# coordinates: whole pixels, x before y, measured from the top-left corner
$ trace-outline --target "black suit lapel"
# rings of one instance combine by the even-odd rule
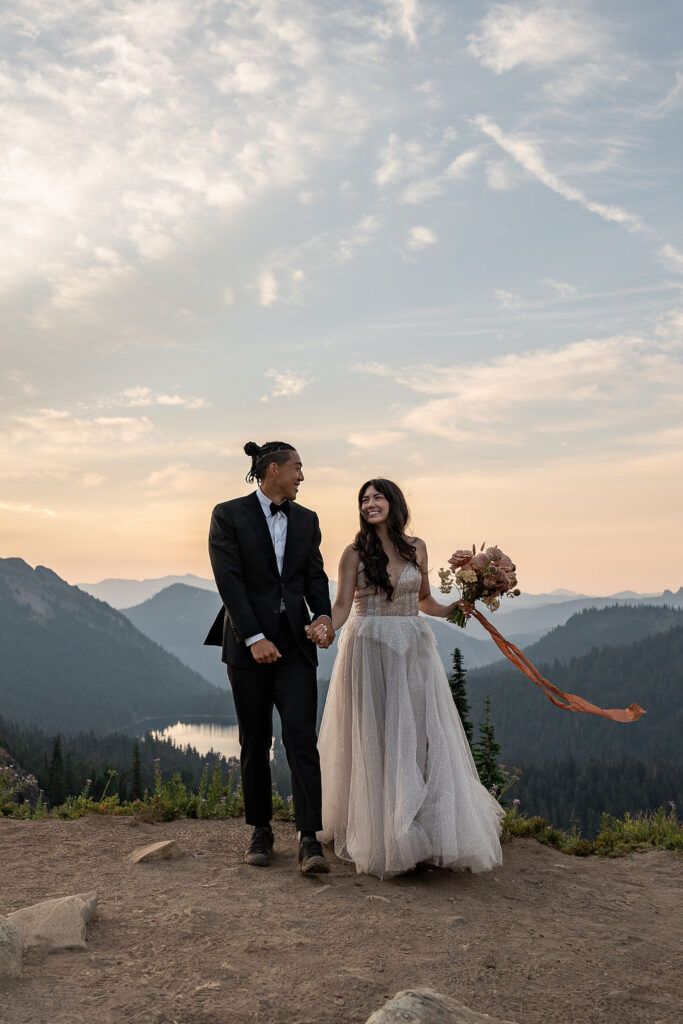
[[[304,516],[303,512],[293,501],[290,505],[290,513],[288,519],[287,534],[283,562],[283,578],[291,566],[298,546],[300,542]]]
[[[259,500],[255,492],[245,498],[245,510],[264,551],[267,553],[270,565],[275,575],[279,577],[275,552],[272,540],[265,516]]]

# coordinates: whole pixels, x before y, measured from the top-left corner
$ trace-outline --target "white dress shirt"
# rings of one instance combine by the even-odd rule
[[[287,534],[288,517],[282,513],[273,514],[270,509],[271,501],[258,487],[256,494],[265,516],[275,552],[278,573],[282,574],[283,563]],[[262,632],[244,640],[247,647],[266,637]],[[285,611],[284,601],[281,601],[280,612]]]

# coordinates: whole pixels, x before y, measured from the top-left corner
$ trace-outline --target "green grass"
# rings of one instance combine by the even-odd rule
[[[69,796],[64,803],[48,810],[41,798],[33,808],[27,803],[16,803],[13,790],[0,776],[0,815],[34,820],[51,818],[74,819],[93,814],[105,814],[136,817],[146,821],[170,821],[178,818],[221,819],[240,817],[244,814],[244,803],[241,785],[236,784],[234,773],[230,775],[226,786],[220,783],[220,762],[216,762],[211,778],[206,764],[197,793],[189,791],[177,773],[167,782],[163,781],[158,760],[155,764],[155,784],[152,792],[146,791],[142,799],[121,802],[118,795],[106,796],[107,786],[99,799],[92,796],[89,784],[79,796]],[[273,789],[273,810],[275,819],[294,820],[293,805],[285,802],[277,792]],[[110,779],[116,773],[111,770]]]
[[[148,821],[170,821],[178,818],[223,819],[244,816],[243,790],[232,773],[224,786],[221,782],[219,761],[210,775],[206,764],[197,793],[189,791],[178,774],[164,783],[158,760],[155,764],[155,781],[153,792],[146,791],[142,799],[122,803],[117,795],[107,796],[108,783],[99,799],[93,796],[88,785],[80,795],[68,797],[62,805],[48,809],[41,800],[33,807],[27,802],[17,802],[17,789],[0,771],[0,816],[28,819],[74,819],[93,814],[125,815]],[[530,837],[570,855],[618,857],[631,852],[659,849],[683,852],[683,823],[678,818],[673,804],[668,811],[661,807],[654,811],[626,814],[620,820],[604,813],[601,823],[601,829],[595,840],[582,837],[578,829],[563,830],[550,825],[544,818],[523,814],[514,803],[502,822],[502,838],[504,842],[515,837]],[[274,818],[281,820],[294,820],[292,801],[286,803],[274,789],[273,794]],[[115,772],[110,770],[110,782]]]
[[[663,806],[652,812],[640,812],[633,815],[626,813],[621,820],[606,814],[602,815],[600,831],[595,840],[582,837],[578,829],[562,830],[549,825],[545,819],[520,813],[515,805],[507,813],[502,825],[502,835],[503,841],[516,837],[532,837],[567,854],[578,856],[597,855],[611,857],[621,856],[633,852],[661,849],[683,852],[683,823],[678,819],[674,806],[667,812]]]

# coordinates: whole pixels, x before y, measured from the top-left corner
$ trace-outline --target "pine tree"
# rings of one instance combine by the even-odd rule
[[[139,744],[136,740],[133,750],[133,760],[131,772],[131,778],[130,799],[134,801],[143,797],[142,771],[141,764],[141,758]]]
[[[448,678],[450,689],[471,749],[473,742],[473,726],[471,721],[468,717],[470,710],[470,705],[467,699],[465,683],[466,673],[460,648],[456,647],[452,653],[453,669]]]
[[[48,794],[50,802],[54,806],[59,806],[64,802],[66,794],[65,791],[65,775],[61,744],[61,737],[57,735],[54,741],[51,759],[48,771]]]
[[[495,794],[501,790],[506,780],[500,767],[498,761],[502,745],[496,742],[494,726],[490,716],[490,695],[487,694],[484,702],[485,708],[485,721],[479,725],[479,740],[473,744],[473,755],[476,767],[482,784],[491,792]]]

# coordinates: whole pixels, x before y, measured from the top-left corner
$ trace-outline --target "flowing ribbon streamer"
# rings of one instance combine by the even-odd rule
[[[588,712],[618,722],[628,722],[636,720],[646,713],[636,702],[623,709],[602,709],[576,695],[564,693],[542,676],[535,667],[514,644],[504,638],[492,624],[477,610],[473,609],[471,614],[488,632],[496,645],[507,658],[524,674],[541,688],[550,701],[558,707],[575,712]]]

